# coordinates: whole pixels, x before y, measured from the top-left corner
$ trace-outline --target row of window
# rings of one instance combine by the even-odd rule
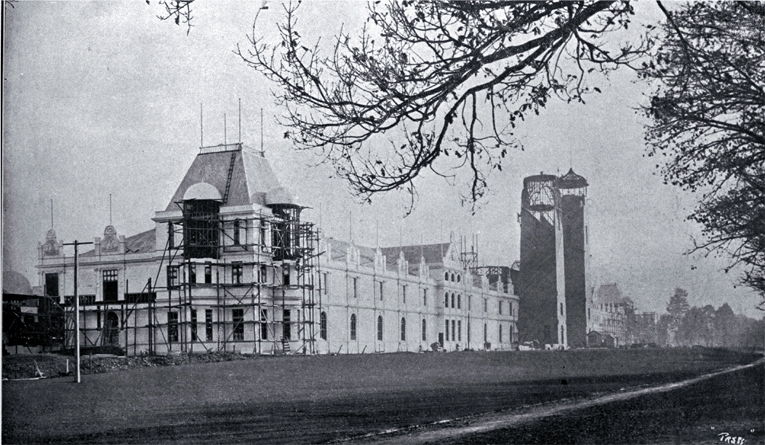
[[[244,309],[232,309],[232,314],[233,330],[230,337],[235,341],[244,341]],[[178,317],[178,312],[168,312],[168,342],[179,342]],[[205,341],[213,341],[213,312],[210,308],[205,311]],[[291,340],[291,310],[284,310],[282,325],[282,339]],[[268,316],[267,309],[261,309],[260,314],[260,340],[268,340],[269,336],[268,331]],[[198,327],[197,310],[191,310],[191,337],[192,341],[202,340],[198,337],[197,325]],[[326,314],[322,312],[323,322],[322,324],[324,335],[326,335]]]
[[[232,241],[233,245],[242,245],[242,235],[243,231],[246,239],[246,221],[235,219],[232,223],[232,229],[230,238]],[[172,249],[176,247],[176,228],[174,222],[168,222],[168,247]],[[262,244],[265,249],[265,242],[267,239],[267,230],[265,224],[260,224],[259,229],[260,239],[263,241]]]
[[[235,341],[244,341],[244,309],[232,309],[233,330],[230,337]],[[462,320],[445,320],[444,340],[462,342]],[[179,342],[179,331],[178,312],[168,312],[168,342]],[[290,310],[285,310],[283,315],[282,328],[282,339],[291,340],[291,314]],[[211,309],[206,309],[205,314],[205,341],[213,341],[213,317]],[[268,334],[267,309],[261,309],[260,340],[268,340]],[[197,328],[198,324],[197,310],[191,310],[191,341],[201,340],[198,336]],[[325,311],[320,313],[320,337],[324,340],[328,339],[327,326],[327,316]],[[357,340],[357,318],[355,313],[350,315],[350,340]],[[377,340],[382,342],[384,327],[383,318],[380,314],[377,318]],[[402,317],[400,321],[400,341],[406,341],[407,333],[406,318]],[[421,319],[421,341],[427,341],[427,320]],[[499,341],[503,342],[503,326],[499,324]],[[488,341],[487,324],[484,324],[484,342]],[[467,341],[470,342],[470,324],[468,320],[467,329]]]
[[[456,274],[453,272],[446,271],[444,275],[444,280],[446,281],[457,282],[457,283],[461,282],[461,274]]]
[[[198,281],[197,276],[197,264],[192,263],[188,265],[189,277],[189,283],[194,284],[209,284],[213,283],[212,274],[212,263],[205,263],[203,267],[204,274],[203,279]],[[242,262],[231,262],[231,284],[243,284],[243,276],[244,266]],[[167,282],[170,287],[174,287],[180,285],[179,275],[181,266],[167,266]],[[268,283],[268,270],[267,265],[261,264],[257,269],[257,280],[261,283]],[[282,273],[282,285],[290,285],[290,271],[289,267],[283,266]]]

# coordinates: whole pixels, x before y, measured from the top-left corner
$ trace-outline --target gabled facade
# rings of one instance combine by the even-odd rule
[[[126,238],[111,224],[95,241],[92,249],[79,255],[79,291],[81,304],[81,342],[84,347],[117,346],[129,355],[224,350],[251,353],[364,353],[426,350],[437,342],[448,349],[509,349],[517,337],[518,300],[508,279],[476,274],[462,267],[451,243],[383,248],[369,248],[321,236],[314,224],[301,220],[302,207],[278,180],[263,154],[237,143],[202,148],[165,209],[155,213],[153,229]],[[68,313],[67,347],[73,347],[73,257],[64,255],[63,246],[52,229],[38,250],[39,282],[48,295],[56,295]]]

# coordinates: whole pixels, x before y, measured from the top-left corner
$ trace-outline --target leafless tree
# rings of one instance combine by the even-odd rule
[[[743,283],[760,292],[765,305],[765,5],[759,2],[698,2],[670,11],[663,8],[668,18],[655,60],[647,64],[642,71],[643,75],[659,84],[644,112],[652,120],[646,134],[652,156],[661,156],[665,181],[688,190],[701,192],[699,204],[689,218],[701,224],[706,238],[695,249],[711,253],[726,249],[732,256],[731,268],[740,264],[745,267]]]
[[[511,133],[529,112],[538,114],[552,96],[567,101],[582,101],[585,93],[600,90],[584,81],[592,71],[602,73],[633,61],[648,48],[648,40],[635,47],[605,38],[608,33],[627,27],[634,10],[629,3],[617,2],[416,1],[370,3],[367,23],[357,37],[341,31],[327,48],[319,42],[305,42],[299,31],[297,14],[300,2],[285,5],[285,21],[279,25],[279,43],[270,44],[254,35],[250,47],[238,52],[247,63],[277,85],[277,102],[287,109],[280,123],[289,129],[285,135],[300,149],[319,151],[362,197],[403,187],[414,194],[413,180],[441,157],[450,157],[470,171],[468,202],[474,202],[484,194],[488,170],[500,168],[510,149],[517,145]],[[381,145],[379,135],[387,135],[387,143]]]

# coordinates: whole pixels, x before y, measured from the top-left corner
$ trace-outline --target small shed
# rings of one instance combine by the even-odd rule
[[[603,336],[598,332],[593,330],[588,333],[586,339],[587,343],[587,347],[599,347],[603,346]]]

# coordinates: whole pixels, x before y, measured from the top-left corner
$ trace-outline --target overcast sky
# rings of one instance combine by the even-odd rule
[[[153,212],[164,209],[197,152],[200,142],[200,103],[204,104],[204,144],[213,145],[224,142],[224,113],[228,115],[227,142],[237,139],[237,99],[242,98],[242,140],[252,147],[260,147],[260,109],[264,116],[264,147],[277,175],[303,204],[313,207],[304,216],[320,224],[327,235],[345,240],[352,236],[358,244],[375,246],[378,236],[381,246],[448,241],[450,235],[479,233],[481,263],[508,265],[519,258],[519,214],[522,177],[542,172],[563,174],[571,167],[589,180],[588,208],[592,285],[615,282],[641,311],[663,311],[675,287],[687,288],[691,305],[729,303],[736,312],[758,317],[756,294],[735,285],[739,274],[723,272],[728,259],[685,255],[701,228],[687,221],[696,197],[663,184],[652,158],[644,157],[643,119],[636,111],[649,87],[625,70],[599,82],[602,94],[588,97],[585,105],[552,102],[541,116],[524,123],[516,135],[526,150],[511,152],[502,172],[494,171],[489,180],[490,191],[473,217],[460,203],[460,190],[432,174],[418,180],[419,198],[413,213],[404,219],[409,197],[402,193],[375,198],[372,205],[359,204],[328,166],[316,166],[317,157],[293,151],[273,118],[282,112],[272,103],[271,86],[232,52],[238,43],[244,45],[260,2],[199,0],[192,31],[157,19],[158,5],[135,1],[19,1],[6,10],[3,55],[3,267],[24,273],[33,285],[39,285],[35,269],[37,246],[51,227],[50,199],[53,203],[53,227],[61,240],[93,241],[109,223],[109,193],[113,201],[113,223],[119,233],[128,236],[153,227]],[[362,2],[314,1],[301,7],[304,36],[324,32],[326,39],[344,23],[351,30],[365,17]],[[273,33],[282,8],[273,1],[258,17],[257,30],[265,34]],[[658,19],[655,4],[637,4],[640,19]]]

